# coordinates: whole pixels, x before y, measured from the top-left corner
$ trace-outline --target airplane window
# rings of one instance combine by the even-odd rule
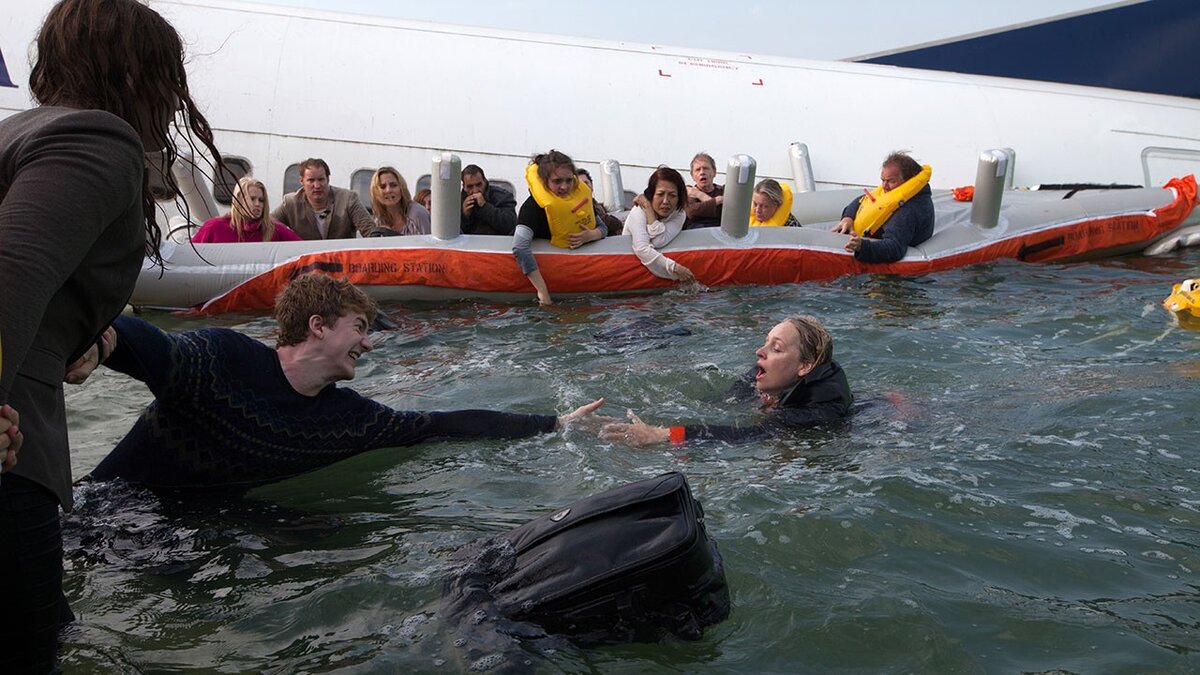
[[[247,158],[232,156],[224,156],[223,163],[226,171],[222,171],[215,181],[213,190],[215,199],[218,203],[231,206],[234,189],[238,180],[251,173],[251,164]]]
[[[515,195],[516,192],[512,183],[508,181],[504,180],[496,179],[489,179],[489,183],[498,187],[502,188]]]
[[[424,189],[430,189],[432,181],[430,174],[424,174],[418,178],[413,189],[414,194]]]
[[[298,191],[301,187],[299,172],[299,163],[289,165],[285,171],[283,182],[283,196]]]
[[[361,169],[354,172],[351,177],[350,188],[358,194],[361,203],[369,210],[371,209],[371,201],[370,186],[371,180],[374,174],[374,170],[370,169]]]

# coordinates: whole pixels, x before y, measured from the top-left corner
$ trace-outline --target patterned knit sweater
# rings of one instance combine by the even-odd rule
[[[276,351],[251,338],[228,329],[211,328],[171,335],[135,317],[123,316],[112,324],[118,333],[118,346],[105,365],[145,382],[156,397],[113,451],[91,473],[92,479],[109,480],[116,478],[151,487],[179,488],[214,487],[242,490],[307,472],[374,448],[405,446],[436,438],[520,438],[554,430],[557,417],[474,410],[447,412],[398,411],[331,383],[313,397],[298,394],[286,379]]]

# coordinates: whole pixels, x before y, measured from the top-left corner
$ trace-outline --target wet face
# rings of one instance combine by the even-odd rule
[[[895,189],[905,182],[900,171],[899,167],[892,165],[885,165],[881,170],[880,179],[883,190],[885,193]]]
[[[324,325],[316,332],[320,342],[320,353],[323,358],[322,363],[327,370],[326,377],[329,381],[349,380],[354,377],[357,359],[373,348],[368,333],[369,324],[364,314],[353,311],[340,317],[331,325]]]
[[[379,192],[379,200],[382,205],[390,207],[398,204],[401,197],[401,192],[398,177],[389,172],[380,175],[378,180]]]
[[[705,159],[696,159],[691,166],[691,174],[696,186],[707,193],[713,186],[713,179],[715,175],[715,169]]]
[[[576,177],[572,169],[568,166],[557,166],[552,171],[547,182],[547,187],[551,193],[561,198],[564,198],[571,193],[575,185]]]
[[[463,178],[462,188],[466,195],[481,194],[486,190],[487,183],[482,174],[466,174]]]
[[[328,197],[329,178],[323,167],[307,167],[302,174],[301,181],[304,193],[309,204],[315,208],[325,208]]]
[[[760,222],[766,222],[775,215],[780,206],[765,194],[760,192],[755,192],[752,197],[752,211],[756,220]]]
[[[679,208],[679,202],[680,198],[677,187],[669,181],[659,180],[656,185],[651,200],[652,209],[659,220],[664,220]]]
[[[778,324],[771,329],[763,346],[756,351],[757,358],[755,384],[760,393],[778,397],[800,381],[813,367],[812,362],[802,362],[800,351],[800,334],[794,325],[786,321]]]
[[[250,186],[246,191],[244,195],[247,211],[251,221],[259,220],[263,214],[265,200],[265,196],[263,190],[256,186]]]

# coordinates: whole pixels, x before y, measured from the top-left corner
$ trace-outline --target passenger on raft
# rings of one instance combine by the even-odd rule
[[[462,183],[460,229],[463,234],[472,234],[510,236],[514,233],[517,221],[515,196],[507,190],[488,181],[481,166],[470,164],[461,171]]]
[[[250,177],[244,177],[238,180],[232,198],[230,213],[207,220],[191,238],[192,243],[224,243],[290,241],[302,241],[300,237],[283,223],[272,220],[268,215],[270,211],[266,189],[262,182]]]
[[[686,282],[694,281],[695,277],[689,268],[663,255],[657,250],[669,244],[685,227],[686,213],[682,205],[686,190],[682,176],[674,168],[660,167],[650,176],[646,189],[634,200],[634,207],[626,217],[624,229],[632,238],[633,251],[650,272],[659,277]]]
[[[715,161],[711,156],[703,151],[695,155],[691,162],[690,173],[696,184],[688,189],[688,194],[685,206],[687,212],[689,228],[719,227],[722,213],[724,187],[713,182],[716,172]]]
[[[411,198],[405,178],[394,168],[387,165],[378,169],[372,176],[370,187],[372,210],[376,224],[400,235],[416,235],[431,234],[431,221],[430,212]]]
[[[584,168],[577,168],[576,171],[577,178],[593,192],[593,205],[598,222],[603,222],[608,230],[608,236],[620,236],[623,232],[623,221],[613,215],[609,214],[607,210],[601,202],[595,198],[595,191],[593,181],[589,171]]]
[[[574,249],[607,236],[607,227],[601,222],[597,222],[591,200],[591,190],[577,180],[573,159],[561,152],[553,149],[533,157],[526,171],[526,178],[531,193],[519,210],[513,244],[513,254],[523,274],[527,276],[537,292],[539,303],[545,305],[552,304],[552,298],[531,249],[533,238],[548,239],[557,247]]]
[[[764,438],[781,431],[800,429],[841,421],[850,415],[853,398],[843,370],[832,358],[832,338],[822,325],[812,316],[794,316],[771,328],[763,346],[758,349],[756,368],[734,386],[738,394],[756,394],[764,416],[756,424],[727,426],[705,425],[657,426],[644,423],[630,410],[628,414],[630,422],[606,424],[601,430],[601,438],[634,446],[643,446],[664,443],[680,444],[693,439],[712,439],[728,441],[746,441]]]
[[[752,197],[750,226],[754,227],[771,226],[778,226],[799,227],[800,223],[791,212],[792,198],[790,188],[772,179],[765,179],[756,184]]]
[[[913,194],[907,201],[900,201],[898,207],[883,223],[880,229],[875,229],[863,236],[862,227],[855,227],[863,199],[872,199],[873,193],[856,198],[843,210],[842,217],[832,231],[853,235],[844,248],[861,261],[886,263],[898,261],[905,256],[909,247],[921,244],[932,236],[934,227],[934,210],[929,182],[930,173],[905,152],[897,151],[888,155],[881,167],[879,194],[886,194],[898,189]]]
[[[579,423],[596,427],[605,420],[592,414],[604,403],[602,398],[563,416],[506,413],[481,410],[430,412],[396,410],[333,383],[354,378],[357,360],[373,348],[367,331],[377,311],[374,301],[346,280],[314,272],[297,278],[278,296],[275,311],[279,332],[275,349],[229,328],[207,328],[176,334],[166,333],[138,318],[124,314],[113,323],[116,344],[105,365],[145,382],[156,397],[117,446],[89,475],[95,480],[119,479],[156,489],[219,488],[238,491],[298,475],[375,448],[407,446],[433,439],[462,438],[506,439],[534,436]]]
[[[431,206],[432,194],[430,188],[423,188],[413,195],[413,201],[423,206],[426,210],[431,212]]]
[[[273,219],[284,223],[305,240],[320,240],[354,238],[357,233],[367,237],[377,225],[355,191],[331,186],[329,165],[321,158],[309,158],[299,163],[300,190],[285,195],[282,203],[270,214]]]

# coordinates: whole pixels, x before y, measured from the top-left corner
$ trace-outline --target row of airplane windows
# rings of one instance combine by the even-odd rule
[[[231,206],[233,187],[240,178],[252,174],[252,164],[247,158],[236,156],[225,156],[224,165],[233,179],[227,182],[222,180],[216,182],[213,189],[215,201],[222,206]],[[365,207],[371,209],[370,184],[375,169],[360,169],[351,173],[349,188],[356,192]],[[283,185],[283,197],[300,189],[299,163],[290,165],[285,171]],[[157,200],[161,201],[172,199],[176,196],[165,183],[152,172],[151,188]],[[423,189],[428,189],[432,183],[430,174],[424,174],[417,179],[415,185],[410,184],[410,190],[413,195]],[[489,182],[514,194],[518,194],[513,183],[502,179],[489,178]],[[635,193],[625,189],[625,208],[631,207]],[[281,203],[273,200],[275,204]]]
[[[234,156],[224,157],[224,164],[234,177],[232,182],[218,181],[214,188],[214,197],[218,203],[227,206],[232,203],[232,184],[242,177],[251,174],[252,166],[248,159]],[[363,204],[369,209],[371,205],[370,184],[375,169],[358,169],[351,174],[349,188],[357,193]],[[299,163],[290,165],[284,172],[283,195],[300,190]],[[431,174],[424,174],[417,179],[415,185],[410,185],[410,189],[413,194],[431,186]],[[512,182],[498,179],[488,179],[491,183],[516,194]]]

